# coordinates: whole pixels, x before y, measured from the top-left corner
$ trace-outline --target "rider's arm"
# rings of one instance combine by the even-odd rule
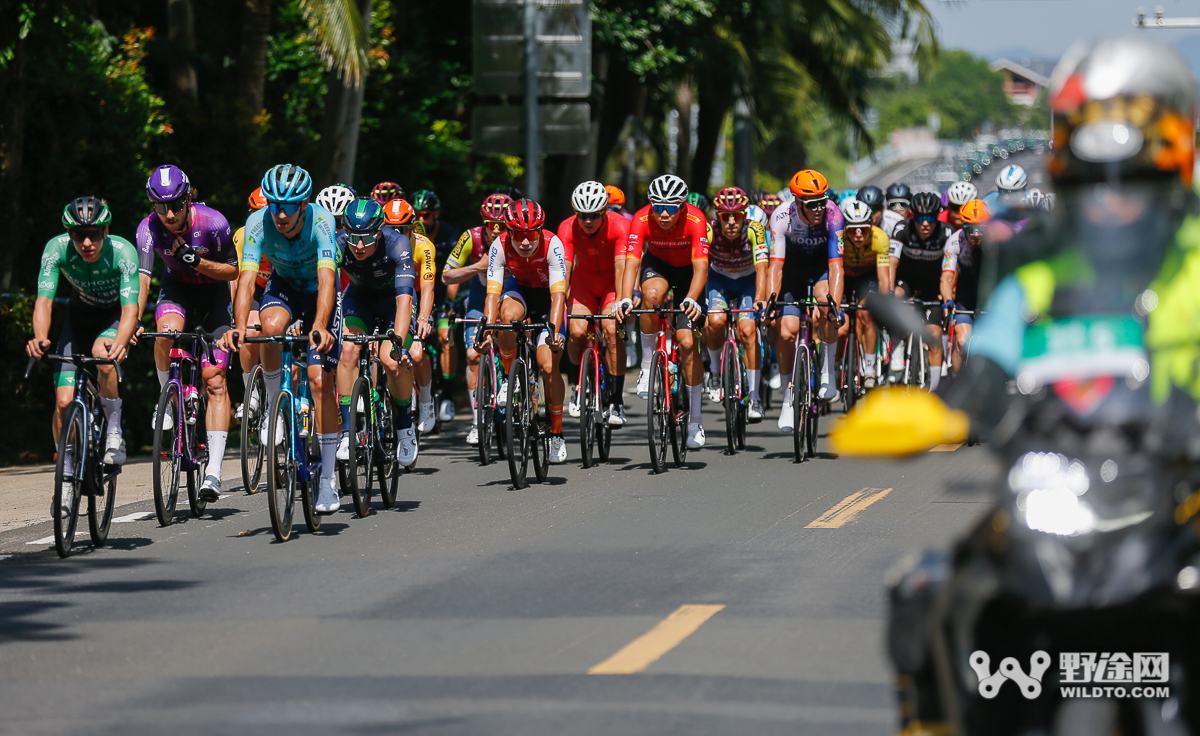
[[[242,244],[240,258],[238,283],[234,307],[235,331],[244,336],[258,276],[263,262],[262,249],[264,211],[260,210],[250,214],[242,233]]]
[[[486,261],[488,265],[487,276],[487,294],[484,311],[486,322],[491,323],[497,320],[499,305],[506,276],[505,257],[501,236],[493,240]]]
[[[691,242],[691,252],[693,271],[691,282],[688,289],[687,298],[699,303],[704,292],[709,270],[709,227],[707,222],[702,216],[695,219],[688,218],[687,227]]]
[[[232,239],[232,232],[228,223],[214,211],[214,219],[210,223],[215,247],[208,253],[208,257],[202,257],[195,269],[200,273],[211,278],[222,281],[236,281],[239,274],[239,257]]]
[[[890,267],[892,242],[881,228],[872,228],[872,245],[876,255],[877,276],[879,291],[883,294],[890,294],[892,290],[891,268]]]
[[[554,326],[553,335],[558,335],[564,319],[564,308],[566,294],[568,286],[568,269],[565,250],[563,243],[557,236],[551,235],[546,251],[549,275],[549,286],[551,297],[551,320]]]
[[[836,308],[840,309],[844,290],[844,271],[843,267],[844,247],[844,232],[840,229],[835,232],[831,233],[828,242],[828,272],[829,290]]]
[[[747,224],[747,232],[750,242],[755,273],[755,303],[764,302],[769,294],[769,271],[770,243],[765,228],[759,223],[753,221]]]
[[[442,282],[448,286],[457,285],[470,279],[473,274],[464,273],[467,261],[473,248],[471,230],[464,230],[448,257],[442,272]]]
[[[949,239],[944,248],[942,263],[942,269],[939,288],[941,300],[945,302],[953,300],[957,281],[958,259],[962,241],[961,230]]]
[[[417,235],[412,239],[414,258],[414,265],[417,270],[416,276],[420,291],[419,318],[428,323],[434,307],[435,288],[435,256],[433,243],[425,236]]]
[[[119,298],[121,306],[121,314],[116,337],[109,352],[110,356],[124,350],[137,328],[140,314],[140,278],[134,278],[138,271],[139,256],[136,248],[127,241],[114,237],[109,239],[113,251],[115,264],[120,274],[119,287]]]
[[[338,290],[338,248],[331,217],[326,213],[314,222],[312,232],[316,239],[317,253],[317,279],[318,283],[317,302],[313,325],[313,329],[327,333],[335,304]],[[322,343],[331,347],[334,341],[332,337],[322,334]],[[316,212],[326,212],[318,208]],[[244,252],[243,261],[248,256]]]
[[[318,284],[317,303],[313,325],[314,330],[327,331],[333,311],[336,299],[338,277],[335,269],[318,268],[317,275]]]
[[[629,234],[626,244],[625,263],[622,289],[618,294],[618,298],[632,298],[633,293],[637,286],[637,280],[640,270],[640,263],[644,245],[649,228],[649,219],[648,208],[643,208],[630,223]]]
[[[37,349],[41,352],[41,343],[48,342],[48,335],[51,323],[53,301],[58,285],[61,259],[65,251],[64,245],[69,246],[69,236],[65,235],[51,239],[45,246],[40,264],[37,283],[37,298],[35,302],[32,323],[34,340],[38,343]]]

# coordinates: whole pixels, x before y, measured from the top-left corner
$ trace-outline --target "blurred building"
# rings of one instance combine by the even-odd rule
[[[1004,77],[1004,91],[1013,103],[1032,107],[1037,101],[1040,91],[1049,85],[1049,77],[1031,67],[1036,65],[1026,60],[1022,63],[1012,61],[1008,59],[998,59],[991,64],[992,70],[1001,72]],[[1044,66],[1045,62],[1039,61],[1036,66]]]

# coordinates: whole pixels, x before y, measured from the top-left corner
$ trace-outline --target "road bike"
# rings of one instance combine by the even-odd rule
[[[526,488],[528,465],[532,459],[537,482],[544,482],[548,475],[550,434],[548,423],[540,418],[538,411],[537,388],[540,371],[535,360],[530,357],[535,355],[535,342],[537,334],[554,329],[552,324],[517,322],[508,324],[493,323],[481,324],[480,330],[509,331],[517,334],[517,353],[509,369],[507,380],[507,395],[505,403],[505,427],[508,463],[514,487],[518,489]]]
[[[240,433],[240,463],[243,483],[243,487],[247,493],[252,494],[258,491],[266,458],[266,445],[264,438],[260,435],[264,417],[268,412],[264,372],[260,364],[255,364],[246,383],[246,392],[243,400]],[[261,332],[261,326],[253,325],[249,329]]]
[[[503,407],[498,404],[498,388],[503,377],[503,369],[494,344],[490,343],[482,348],[483,328],[476,330],[473,347],[480,356],[475,397],[475,410],[473,420],[477,431],[479,460],[481,465],[489,465],[492,461],[492,442],[495,441],[495,449],[498,458],[505,459],[507,443]],[[482,324],[482,319],[456,319],[456,321],[465,324]]]
[[[102,365],[114,365],[119,385],[124,382],[121,365],[113,360],[79,354],[67,355],[47,354],[44,359],[76,365],[74,397],[64,411],[57,449],[51,514],[53,518],[55,547],[60,558],[66,558],[71,552],[77,525],[80,500],[85,494],[88,498],[88,525],[93,546],[98,548],[106,544],[115,507],[117,479],[122,467],[103,464],[104,448],[108,429],[107,420],[101,406],[98,384],[87,368]],[[24,373],[27,379],[37,359],[31,358]]]
[[[848,330],[842,354],[838,364],[838,388],[842,402],[844,412],[848,413],[865,392],[865,364],[857,333],[857,312],[864,308],[855,303],[843,303],[842,310],[846,315]]]
[[[813,308],[824,306],[834,309],[832,297],[828,297],[825,303],[818,302],[813,295],[813,283],[806,285],[806,295],[804,299],[793,302],[776,302],[771,300],[765,313],[770,314],[778,307],[797,307],[800,311],[800,328],[795,341],[795,354],[791,379],[793,423],[793,445],[795,462],[800,463],[814,456],[819,428],[819,416],[824,402],[818,399],[819,375],[819,366],[816,358],[818,346],[811,312]]]
[[[679,362],[678,349],[670,317],[687,314],[681,309],[660,308],[631,310],[629,314],[638,315],[648,314],[657,316],[658,325],[647,398],[647,412],[648,440],[652,469],[657,474],[666,470],[666,449],[669,440],[675,467],[682,467],[686,460],[687,448],[686,442],[689,416],[688,393],[683,384]]]
[[[338,471],[342,489],[350,489],[357,515],[363,517],[370,515],[373,477],[376,475],[385,509],[395,505],[400,470],[397,458],[398,448],[393,405],[385,380],[377,385],[374,378],[382,368],[382,363],[375,353],[374,345],[390,341],[394,346],[399,338],[390,330],[384,334],[344,334],[342,340],[361,346],[357,361],[358,373],[350,394],[350,413],[348,426],[343,428],[348,434],[350,449],[348,461],[338,461]]]
[[[923,389],[928,389],[930,384],[930,373],[932,369],[929,357],[929,348],[922,334],[913,333],[908,335],[904,350],[905,362],[898,380],[901,384],[914,386]],[[927,314],[929,309],[942,307],[940,301],[908,300],[923,316]]]
[[[594,464],[592,459],[593,451],[597,452],[600,461],[607,461],[609,457],[612,427],[609,423],[612,386],[608,379],[608,373],[598,350],[597,324],[598,320],[615,320],[614,315],[568,315],[568,319],[586,320],[585,348],[581,356],[578,383],[580,415],[580,436],[583,467],[588,468]],[[623,334],[619,334],[618,339],[624,340]]]
[[[709,313],[724,313],[726,317],[726,328],[719,369],[722,407],[725,419],[727,454],[734,455],[739,449],[745,449],[748,420],[746,403],[750,392],[746,354],[737,330],[738,314],[753,314],[756,322],[755,338],[760,340],[759,350],[760,360],[764,353],[761,330],[761,313],[755,309],[733,309],[727,306],[719,309],[710,309]],[[766,383],[760,379],[760,385]]]

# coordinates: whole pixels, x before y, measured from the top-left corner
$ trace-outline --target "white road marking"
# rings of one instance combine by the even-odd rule
[[[127,523],[134,522],[151,518],[156,514],[152,511],[144,511],[142,512],[136,512],[120,517],[115,518],[111,521],[115,523]]]
[[[55,542],[55,537],[53,535],[36,540],[25,543],[28,545],[42,545],[51,544]]]

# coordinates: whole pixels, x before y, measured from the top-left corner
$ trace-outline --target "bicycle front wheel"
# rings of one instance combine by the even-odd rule
[[[187,471],[187,486],[190,510],[193,517],[199,518],[204,512],[208,503],[199,494],[208,462],[209,452],[207,445],[206,419],[207,397],[202,393],[199,402],[196,422],[190,429],[185,431],[185,438],[190,439],[195,467]]]
[[[85,482],[85,463],[88,450],[84,414],[76,403],[67,408],[59,439],[55,478],[55,491],[51,509],[54,520],[54,535],[56,551],[61,559],[70,555],[77,524],[80,498]]]
[[[108,537],[115,508],[115,500],[117,485],[117,473],[113,474],[111,478],[104,480],[103,469],[101,469],[96,480],[97,485],[89,499],[88,511],[89,531],[94,547],[101,547],[105,545]]]
[[[396,457],[397,447],[397,438],[394,424],[395,408],[385,387],[381,391],[381,398],[377,405],[377,420],[375,425],[377,446],[375,457],[380,493],[384,507],[389,509],[394,507],[397,495],[400,470]]]
[[[801,345],[797,347],[792,376],[792,396],[794,459],[798,464],[806,459],[807,435],[809,424],[808,419],[811,412],[811,361],[807,346]]]
[[[153,486],[156,515],[161,527],[171,523],[176,507],[180,477],[182,417],[179,408],[181,404],[178,384],[172,381],[165,385],[160,395],[155,415],[154,441],[152,461],[153,467]],[[163,429],[166,421],[171,422],[171,429]]]
[[[283,542],[289,540],[293,526],[297,469],[295,454],[295,430],[292,397],[288,392],[281,392],[270,408],[268,438],[269,462],[267,483],[268,499],[272,530],[277,540]]]
[[[689,415],[688,391],[683,382],[681,372],[677,369],[675,390],[671,395],[671,411],[669,415],[669,433],[674,463],[677,468],[684,466],[688,449],[686,444]]]
[[[525,489],[529,457],[529,444],[528,427],[532,424],[528,415],[531,410],[528,386],[527,368],[523,360],[517,359],[512,363],[508,378],[508,393],[505,411],[505,430],[507,442],[507,454],[511,478],[515,489]]]
[[[842,400],[844,412],[849,413],[853,408],[858,397],[860,379],[859,368],[858,341],[856,336],[852,330],[847,338],[842,360],[841,383]]]
[[[255,365],[251,373],[243,403],[240,433],[240,461],[244,491],[251,494],[257,493],[266,457],[266,438],[261,436],[262,419],[268,412],[264,373],[261,365]]]
[[[481,361],[478,371],[477,384],[475,391],[475,417],[480,464],[485,466],[490,464],[492,460],[493,425],[494,419],[495,378],[492,367]]]
[[[722,354],[721,372],[722,398],[725,419],[727,446],[727,453],[731,455],[736,454],[738,447],[737,437],[738,433],[738,406],[740,402],[738,379],[740,367],[737,351],[732,343],[726,341]]]
[[[302,449],[308,471],[306,480],[298,482],[297,487],[300,493],[305,521],[309,532],[316,532],[320,527],[324,516],[316,511],[316,498],[319,486],[319,477],[313,475],[311,469],[316,461],[320,460],[319,450],[311,435],[302,439],[300,449]]]
[[[651,368],[647,413],[649,450],[653,473],[662,473],[666,468],[666,451],[668,440],[668,430],[670,410],[666,370],[666,355],[659,353],[654,356]]]
[[[608,461],[610,454],[612,427],[609,421],[609,408],[611,407],[612,379],[602,369],[601,374],[601,384],[598,389],[599,395],[597,403],[600,409],[597,415],[597,430],[596,445],[599,461],[604,462]]]
[[[375,451],[375,433],[371,419],[373,398],[371,385],[366,377],[360,376],[355,382],[351,393],[350,418],[348,430],[350,449],[347,473],[356,513],[363,519],[370,514],[372,489],[373,458]]]
[[[581,370],[578,388],[579,394],[578,399],[580,410],[580,419],[579,423],[582,463],[584,468],[590,468],[593,464],[592,457],[596,442],[596,431],[599,414],[596,409],[596,397],[597,389],[594,373],[596,369],[596,357],[594,352],[590,349],[584,352],[581,362]]]

